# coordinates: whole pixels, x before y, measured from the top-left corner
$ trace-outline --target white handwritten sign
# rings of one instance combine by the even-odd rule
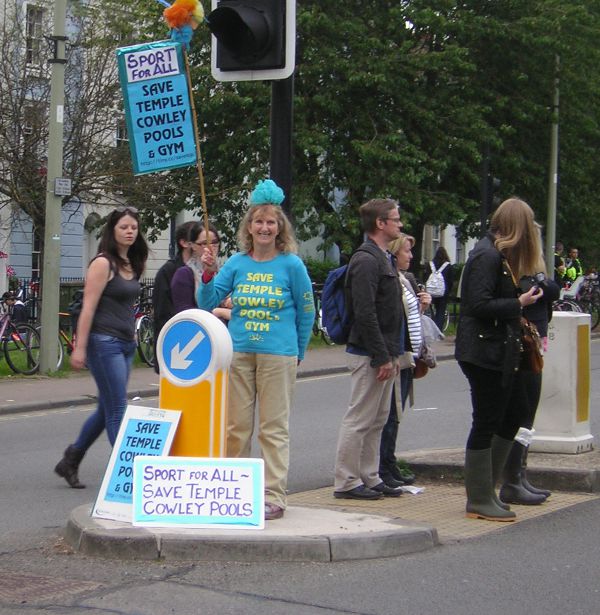
[[[263,459],[233,458],[159,457],[140,457],[134,460],[133,499],[133,525],[158,527],[175,526],[201,528],[264,529],[264,464]]]
[[[180,69],[177,50],[174,45],[160,47],[159,49],[146,46],[141,47],[141,51],[133,51],[126,56],[126,68],[128,81],[132,83],[143,80],[151,79],[176,75],[180,73]]]
[[[133,481],[133,462],[138,455],[151,456],[161,456],[169,453],[181,413],[180,411],[158,409],[131,405],[127,408],[120,427],[93,511],[92,516],[128,522],[132,521]]]

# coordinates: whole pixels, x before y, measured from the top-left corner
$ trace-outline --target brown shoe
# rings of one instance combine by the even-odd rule
[[[284,513],[284,509],[277,505],[269,503],[265,503],[265,520],[273,520],[278,519],[283,517]]]

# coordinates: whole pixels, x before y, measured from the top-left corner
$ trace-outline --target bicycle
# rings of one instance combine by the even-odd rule
[[[450,322],[450,314],[448,309],[446,308],[444,312],[444,316],[443,323],[441,330],[442,332],[446,332],[449,326]],[[432,308],[432,303],[423,314],[435,321],[434,312]]]
[[[581,306],[574,300],[568,299],[559,299],[554,301],[552,305],[553,311],[563,311],[582,312]]]
[[[600,322],[600,284],[597,274],[593,273],[588,275],[584,276],[584,280],[577,293],[577,300],[583,312],[590,314],[591,318],[591,329],[596,328]]]
[[[154,364],[154,333],[153,310],[151,296],[151,287],[143,285],[141,291],[139,300],[134,307],[136,320],[135,324],[137,351],[140,358],[143,362],[152,367]]]
[[[2,304],[2,308],[3,312],[0,316],[0,338],[4,355],[7,363],[14,373],[20,374],[29,375],[36,373],[39,369],[40,353],[40,339],[39,332],[32,326],[27,323],[13,323],[11,317]]]
[[[58,345],[57,363],[56,368],[57,372],[61,368],[64,360],[65,348],[67,355],[70,355],[74,349],[75,337],[74,333],[68,334],[72,327],[71,322],[71,314],[67,312],[59,312],[59,322]],[[69,318],[69,325],[66,327],[61,326],[60,319]],[[41,324],[34,327],[41,338]]]
[[[70,356],[74,349],[75,341],[75,333],[72,329],[71,320],[71,314],[68,312],[59,312],[59,358],[57,366],[57,371],[61,366],[64,358],[65,348],[66,350],[66,354]],[[68,319],[69,325],[63,328],[60,324],[60,319]],[[70,330],[70,336],[67,331]]]
[[[443,332],[446,332],[449,326],[450,322],[450,313],[448,309],[448,303],[447,303],[444,311],[444,315],[442,323],[442,327],[439,329]],[[435,322],[433,302],[432,302],[424,313],[424,314],[430,318]],[[426,287],[422,284],[418,284],[419,291],[426,291]],[[455,311],[455,317],[456,315],[456,309]]]
[[[321,299],[323,285],[319,284],[313,283],[313,296],[315,308],[315,318],[312,329],[313,333],[316,337],[320,336],[327,345],[335,345],[335,344],[328,335],[326,327],[323,326],[322,322]]]
[[[561,295],[559,299],[553,303],[553,311],[570,311],[590,314],[591,318],[591,329],[596,328],[600,322],[600,284],[597,274],[593,273],[586,276],[582,276],[575,281],[572,285],[561,290]]]

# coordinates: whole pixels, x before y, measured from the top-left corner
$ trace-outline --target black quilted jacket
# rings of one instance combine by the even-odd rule
[[[521,307],[517,297],[517,291],[505,259],[495,247],[493,235],[489,234],[476,244],[467,261],[462,278],[460,312],[455,348],[455,356],[457,360],[471,363],[484,368],[501,371],[507,376],[518,368],[520,347],[520,325]]]

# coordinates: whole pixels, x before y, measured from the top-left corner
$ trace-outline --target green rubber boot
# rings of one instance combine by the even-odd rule
[[[528,490],[525,485],[523,479],[523,459],[526,451],[526,447],[520,443],[515,441],[513,445],[505,465],[503,477],[504,481],[500,491],[500,497],[505,501],[516,504],[527,505],[539,505],[546,501],[546,496],[540,493],[534,493]]]
[[[479,450],[467,449],[465,457],[465,485],[467,494],[466,517],[471,518],[479,518],[492,521],[503,522],[511,522],[517,520],[514,512],[505,509],[496,504],[494,497],[494,488],[492,474],[492,449],[485,449]]]
[[[496,492],[496,486],[502,478],[506,463],[514,444],[514,440],[507,440],[496,435],[493,435],[491,442],[492,468],[493,487],[494,499],[499,506],[506,510],[510,510],[509,504],[504,502]]]

